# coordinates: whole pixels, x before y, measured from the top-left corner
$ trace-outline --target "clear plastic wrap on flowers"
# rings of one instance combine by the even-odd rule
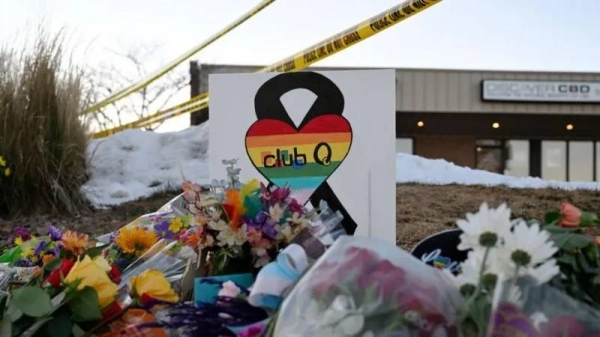
[[[177,254],[181,246],[177,241],[159,240],[156,244],[136,260],[124,270],[121,276],[121,281],[118,286],[119,288],[119,300],[124,300],[127,296],[129,283],[131,279],[148,269],[155,269],[160,271],[169,279],[173,282],[177,283],[184,271],[187,264],[187,261],[178,257]]]
[[[539,285],[531,279],[521,279],[516,282],[510,280],[499,283],[496,288],[494,298],[494,305],[489,325],[487,337],[506,337],[513,336],[536,337],[600,337],[600,312],[586,304],[572,298],[562,291],[548,284]]]
[[[420,337],[425,336],[456,336],[455,325],[457,308],[461,305],[460,294],[449,282],[443,272],[424,264],[406,252],[399,249],[394,245],[382,240],[356,237],[340,237],[300,280],[282,304],[273,333],[274,337],[313,336],[355,336],[359,337],[376,336]]]

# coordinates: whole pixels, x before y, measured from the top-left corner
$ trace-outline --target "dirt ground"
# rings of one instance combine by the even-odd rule
[[[476,211],[482,202],[487,202],[494,207],[506,202],[513,211],[514,216],[528,218],[542,218],[545,212],[559,207],[561,201],[568,201],[585,210],[592,211],[600,211],[600,192],[584,191],[569,191],[546,189],[513,189],[502,187],[493,187],[450,185],[441,186],[419,185],[397,185],[397,244],[405,249],[410,249],[423,238],[433,233],[454,227],[456,220],[464,217],[466,213]],[[149,199],[127,203],[109,210],[97,211],[84,211],[78,216],[42,215],[18,219],[4,220],[0,219],[0,239],[6,239],[14,226],[25,226],[44,234],[48,224],[54,223],[63,228],[67,228],[89,234],[102,234],[107,233],[128,223],[141,215],[155,211],[176,195],[176,192],[154,196]]]

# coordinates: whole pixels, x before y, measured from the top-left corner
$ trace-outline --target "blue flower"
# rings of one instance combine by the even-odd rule
[[[154,228],[153,228],[159,238],[170,239],[174,237],[174,233],[169,230],[169,223],[168,221],[164,221],[154,226]]]
[[[62,233],[58,228],[53,225],[50,225],[49,230],[49,235],[51,240],[54,241],[60,241],[62,237]]]

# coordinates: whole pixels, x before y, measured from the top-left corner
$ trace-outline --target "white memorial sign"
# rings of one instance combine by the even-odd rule
[[[222,160],[237,158],[243,182],[257,177],[266,184],[270,183],[279,186],[290,186],[293,197],[300,202],[317,206],[320,200],[326,200],[333,210],[339,210],[345,215],[344,228],[355,228],[354,234],[382,238],[395,243],[396,221],[395,153],[395,70],[368,70],[361,71],[302,72],[292,73],[217,74],[209,76],[210,98],[210,169],[212,179],[225,179]]]

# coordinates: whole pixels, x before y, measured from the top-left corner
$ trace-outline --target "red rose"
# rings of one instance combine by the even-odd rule
[[[115,302],[111,305],[108,308],[102,312],[102,319],[103,321],[108,319],[112,317],[118,313],[122,310],[121,306],[116,302]]]
[[[383,298],[387,298],[403,288],[406,282],[406,272],[401,268],[393,264],[388,260],[382,260],[370,272],[362,274],[358,276],[358,283],[362,288],[367,289],[375,286],[378,290],[378,292]]]
[[[117,266],[113,264],[109,274],[110,279],[116,284],[119,284],[121,281],[121,276],[120,272],[117,267]]]
[[[46,280],[49,284],[55,288],[59,288],[61,283],[61,274],[63,279],[66,277],[74,265],[76,263],[71,260],[67,259],[63,259],[60,264],[59,267],[50,273]]]

